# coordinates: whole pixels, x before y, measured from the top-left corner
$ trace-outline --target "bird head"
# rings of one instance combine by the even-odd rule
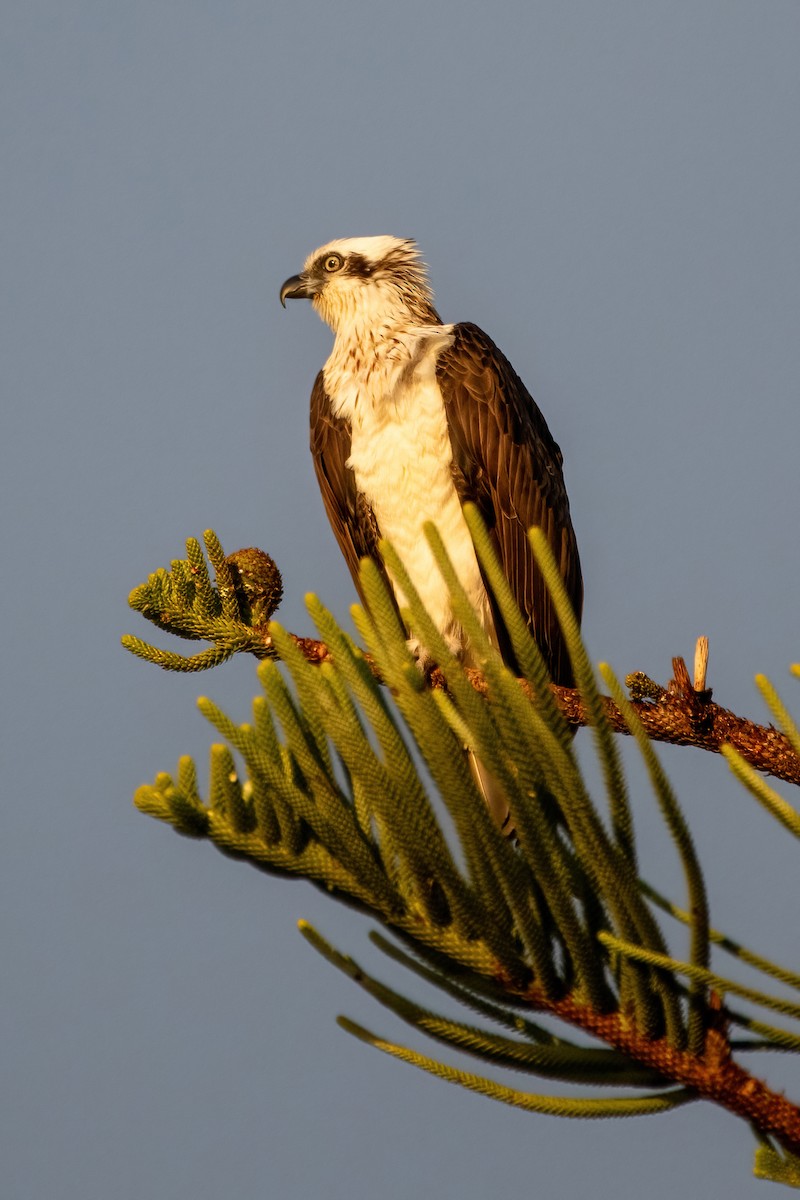
[[[334,240],[315,251],[308,257],[301,273],[286,280],[280,291],[280,299],[285,308],[286,298],[307,298],[325,322],[338,334],[348,329],[375,325],[416,324],[437,324],[441,322],[433,306],[433,295],[428,282],[426,269],[414,240],[383,236]]]

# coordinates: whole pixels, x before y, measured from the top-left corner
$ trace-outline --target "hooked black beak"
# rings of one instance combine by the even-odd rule
[[[313,294],[313,290],[310,290],[308,280],[302,275],[294,275],[286,280],[282,286],[280,292],[280,302],[285,309],[285,300],[288,298],[310,298]]]

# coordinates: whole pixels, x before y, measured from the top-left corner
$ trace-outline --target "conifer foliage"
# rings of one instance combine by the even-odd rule
[[[212,645],[188,658],[130,637],[122,640],[130,651],[167,669],[201,670],[244,650],[261,656],[251,721],[238,725],[204,697],[198,706],[222,739],[211,747],[208,785],[203,795],[191,758],[136,791],[140,810],[277,876],[299,876],[374,917],[384,929],[372,938],[388,958],[464,1005],[463,1021],[427,1009],[374,978],[304,922],[300,931],[321,955],[416,1031],[480,1060],[482,1074],[453,1067],[340,1018],[340,1024],[361,1041],[444,1079],[526,1111],[572,1117],[610,1118],[663,1112],[704,1098],[747,1120],[757,1139],[755,1174],[800,1188],[800,1109],[745,1069],[746,1054],[766,1048],[800,1054],[800,974],[771,962],[714,927],[689,826],[626,692],[606,664],[598,670],[641,750],[652,791],[632,803],[604,702],[546,540],[532,529],[531,544],[559,614],[602,774],[601,795],[592,796],[575,755],[572,732],[554,698],[538,649],[515,605],[478,514],[465,512],[482,567],[501,606],[523,680],[509,672],[481,629],[434,527],[425,531],[478,660],[486,687],[482,695],[440,637],[391,546],[382,547],[386,564],[409,601],[408,622],[430,653],[447,686],[433,689],[407,645],[405,629],[374,562],[361,565],[366,607],[352,610],[361,646],[347,635],[315,596],[307,607],[327,651],[319,663],[271,617],[280,598],[280,576],[262,551],[241,551],[227,559],[212,532],[204,536],[215,584],[197,540],[187,542],[188,555],[132,592],[130,605],[159,627]],[[685,894],[678,902],[664,898],[642,879],[634,809],[655,801],[683,871]],[[474,750],[506,792],[516,836],[509,840],[493,822],[474,784],[464,747]],[[799,814],[734,751],[726,752],[732,771],[792,834],[800,834]],[[589,1090],[567,1096],[513,1088],[483,1073],[495,1066]],[[771,685],[760,679],[761,690],[791,747],[800,756],[800,734]],[[745,986],[729,975],[723,954],[761,972],[762,986]],[[669,933],[688,926],[690,950],[684,962],[670,952]]]

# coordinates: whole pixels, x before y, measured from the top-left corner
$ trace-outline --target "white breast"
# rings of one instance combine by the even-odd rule
[[[371,357],[369,370],[337,345],[325,369],[325,383],[335,412],[349,420],[352,432],[351,454],[347,464],[355,473],[358,488],[371,502],[382,535],[392,542],[425,606],[453,652],[464,654],[468,649],[464,632],[453,615],[448,592],[421,529],[428,520],[436,524],[462,583],[485,629],[493,631],[490,607],[451,474],[452,453],[441,392],[436,379],[436,358],[453,339],[449,327],[432,327],[394,341],[388,355]],[[400,589],[395,585],[399,603],[405,603]]]

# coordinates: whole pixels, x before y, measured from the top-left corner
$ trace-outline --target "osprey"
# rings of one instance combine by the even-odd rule
[[[423,602],[452,651],[469,664],[471,647],[452,611],[449,596],[421,528],[427,520],[436,524],[462,583],[487,633],[511,668],[517,668],[507,631],[478,563],[461,507],[470,500],[479,508],[508,581],[556,683],[571,686],[572,674],[560,628],[526,536],[533,524],[545,531],[579,618],[582,605],[582,575],[562,472],[562,456],[538,407],[504,355],[481,329],[470,323],[444,324],[436,312],[425,266],[413,240],[382,236],[334,240],[308,256],[302,272],[283,283],[279,299],[307,298],[336,335],[332,352],[316,379],[311,396],[311,452],[327,515],[358,590],[358,560],[368,555],[386,572],[376,549],[381,537],[391,540]],[[508,808],[488,795],[484,770],[475,765],[490,807],[501,821]],[[390,578],[399,605],[405,599]]]

